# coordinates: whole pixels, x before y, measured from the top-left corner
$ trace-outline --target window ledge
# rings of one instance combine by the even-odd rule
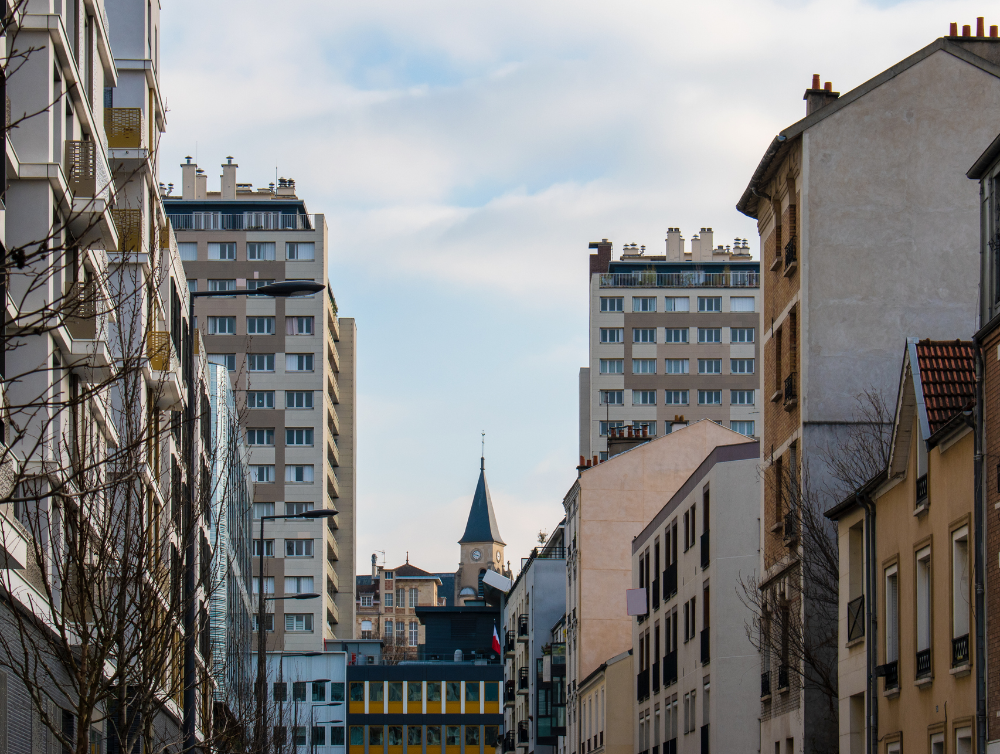
[[[915,680],[914,685],[919,688],[925,687],[931,685],[933,682],[933,676],[926,676]]]
[[[790,685],[778,689],[778,693],[782,695],[785,694],[789,693],[790,689]]]
[[[884,690],[882,694],[884,698],[889,699],[894,699],[899,697],[900,693],[900,689],[897,685],[897,687],[890,689]]]
[[[863,644],[865,640],[864,636],[849,641],[845,644],[845,648],[851,648]]]
[[[769,702],[772,698],[771,694],[761,695],[761,702],[764,703]]]
[[[769,399],[772,403],[777,402],[783,398],[783,390],[776,390]]]
[[[782,531],[783,527],[783,520],[778,520],[770,526],[770,532],[775,533]]]
[[[971,663],[966,663],[956,667],[951,668],[949,672],[951,675],[957,678],[966,676],[971,673]]]
[[[777,256],[772,262],[769,268],[770,271],[776,271],[780,269],[783,261],[781,256]]]
[[[921,515],[927,513],[929,509],[929,503],[924,503],[915,509],[912,515],[916,517]]]

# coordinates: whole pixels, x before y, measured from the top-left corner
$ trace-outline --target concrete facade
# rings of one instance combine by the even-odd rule
[[[634,696],[633,671],[631,666],[632,650],[628,650],[607,660],[580,682],[578,689],[580,716],[578,736],[582,752],[598,754],[634,754],[634,740],[632,700]]]
[[[738,238],[734,246],[713,248],[713,229],[703,227],[687,251],[679,229],[669,228],[665,255],[654,255],[627,245],[618,260],[612,260],[612,244],[606,240],[591,244],[590,270],[589,365],[580,371],[580,456],[607,460],[609,431],[623,427],[643,428],[651,437],[665,434],[682,425],[707,417],[751,436],[760,434],[759,263],[750,259],[749,248]]]
[[[633,627],[633,665],[637,691],[632,715],[635,751],[661,751],[681,754],[708,751],[756,753],[757,741],[748,734],[759,716],[758,658],[744,628],[753,622],[753,616],[740,595],[741,583],[751,583],[757,571],[759,534],[752,523],[759,513],[759,444],[755,442],[717,447],[632,542],[633,588],[647,589],[647,613],[636,617]]]

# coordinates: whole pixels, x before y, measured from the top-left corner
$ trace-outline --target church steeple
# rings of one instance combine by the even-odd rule
[[[465,532],[458,544],[475,543],[487,543],[492,542],[505,545],[500,535],[485,475],[485,460],[482,456],[480,474],[469,515]]]

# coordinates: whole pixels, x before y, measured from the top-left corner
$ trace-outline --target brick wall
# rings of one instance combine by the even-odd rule
[[[783,210],[780,224],[775,228],[763,243],[762,272],[765,291],[763,314],[763,325],[765,330],[777,323],[778,318],[798,291],[800,282],[798,264],[788,276],[785,275],[784,250],[786,245],[793,236],[796,240],[797,248],[799,235],[797,224],[796,204],[790,204]],[[782,257],[782,262],[772,271],[772,263],[779,253]]]
[[[1000,518],[995,514],[996,506],[1000,501],[999,487],[1000,459],[1000,361],[998,357],[1000,345],[1000,331],[994,331],[983,345],[984,379],[984,422],[985,426],[983,474],[986,492],[984,502],[986,525],[985,537],[986,563],[986,613],[988,617],[1000,615],[1000,570],[997,559],[989,554],[1000,551]],[[1000,666],[993,662],[987,665],[987,738],[992,741],[1000,737]],[[1000,657],[1000,620],[987,619],[986,630],[986,647],[987,657]],[[974,657],[974,663],[985,659]]]

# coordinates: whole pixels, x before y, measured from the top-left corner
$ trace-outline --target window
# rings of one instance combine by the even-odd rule
[[[285,441],[286,445],[313,446],[314,432],[313,428],[285,428],[286,436]]]
[[[745,420],[741,421],[730,421],[730,428],[734,431],[747,436],[754,436],[754,421],[748,421]]]
[[[754,405],[755,399],[755,390],[731,390],[731,405]]]
[[[689,374],[689,359],[665,359],[665,374]]]
[[[426,685],[427,697],[427,701],[441,703],[441,684],[437,681],[428,681]],[[429,734],[427,738],[430,738]]]
[[[699,374],[721,374],[721,359],[699,359],[698,362],[699,370],[698,368]]]
[[[382,747],[384,744],[384,727],[373,725],[369,727],[369,746]],[[381,694],[379,694],[379,700],[370,699],[370,701],[381,701]],[[377,687],[381,690],[381,684]]]
[[[288,515],[298,515],[313,510],[314,506],[314,502],[285,502],[285,513]]]
[[[632,390],[632,405],[656,405],[656,390]]]
[[[623,328],[600,328],[600,343],[623,343],[624,339],[623,335],[624,331]]]
[[[310,353],[288,353],[286,356],[286,371],[302,371],[313,372],[313,364],[314,354]]]
[[[689,390],[667,390],[665,393],[665,405],[689,405]]]
[[[656,328],[633,328],[633,343],[656,343]]]
[[[633,312],[656,312],[656,297],[632,297]]]
[[[264,577],[264,595],[274,595],[274,577]],[[252,593],[256,595],[260,594],[260,578],[255,575],[252,579]]]
[[[413,647],[417,646],[418,642],[418,623],[415,621],[409,621],[409,646]]]
[[[480,694],[479,682],[465,682],[465,702],[474,702],[478,703]]]
[[[235,334],[235,317],[220,317],[208,316],[208,334],[213,335],[230,335]]]
[[[313,616],[311,613],[301,614],[293,614],[285,613],[285,632],[311,632],[313,629]]]
[[[601,390],[599,392],[599,396],[600,405],[623,405],[623,390]]]
[[[286,557],[313,557],[313,547],[314,541],[311,539],[285,539],[285,553]]]
[[[262,287],[273,284],[275,281],[272,279],[247,279],[247,290],[255,290]],[[255,297],[264,298],[269,298],[271,297],[264,294],[251,294]]]
[[[247,335],[271,335],[275,334],[275,318],[270,316],[255,316],[251,317],[247,317]]]
[[[267,632],[274,632],[274,613],[270,614],[265,614],[264,626]],[[253,614],[253,631],[257,632],[259,628],[258,614]]]
[[[253,446],[274,446],[274,428],[251,428],[247,430],[247,444]]]
[[[274,372],[275,354],[271,353],[253,353],[247,354],[248,364],[248,368],[250,372]]]
[[[389,746],[402,746],[402,726],[388,726],[388,737],[387,741]],[[397,701],[401,702],[401,691],[399,699],[394,699],[392,695],[392,690],[394,686],[401,686],[401,683],[394,683],[390,682],[389,686],[390,690],[390,694],[389,701]]]
[[[643,429],[645,429],[649,437],[656,437],[656,420],[634,420],[632,424],[637,433],[641,434]]]
[[[383,598],[385,607],[394,607],[394,595],[392,591],[386,591]],[[391,622],[389,622],[387,630],[391,633]]]
[[[211,261],[235,261],[236,257],[236,242],[230,242],[220,243],[216,242],[208,242],[208,259]]]
[[[264,465],[259,464],[255,465],[250,465],[250,470],[252,481],[256,483],[274,483],[275,479],[275,469],[274,465]]]
[[[286,242],[286,260],[293,261],[315,261],[315,243],[311,242]]]
[[[721,391],[699,390],[699,405],[721,405]]]
[[[731,328],[730,331],[731,334],[730,343],[751,343],[755,342],[755,328]]]
[[[422,702],[422,683],[419,681],[407,681],[407,702]]]
[[[198,283],[197,279],[188,279],[187,282],[189,293],[198,292]]]
[[[698,328],[698,343],[721,343],[721,328]]]
[[[721,312],[721,297],[698,297],[698,312]]]
[[[286,403],[286,409],[313,409],[313,391],[285,391]]]
[[[409,588],[409,597],[408,606],[411,608],[415,608],[418,604],[418,595],[419,593],[417,588]]]
[[[286,335],[314,335],[314,317],[308,316],[296,316],[294,317],[286,317]]]
[[[602,297],[601,299],[600,312],[623,312],[623,297]]]
[[[690,299],[687,297],[665,297],[665,307],[664,311],[670,311],[685,312],[690,311]]]
[[[236,283],[235,279],[208,279],[208,290],[211,292],[221,292],[236,291]]]
[[[275,261],[275,242],[247,242],[247,261]]]
[[[247,407],[250,409],[272,409],[275,407],[274,400],[274,391],[247,391]]]
[[[286,465],[285,468],[286,473],[285,478],[286,483],[314,483],[314,465]]]
[[[177,246],[180,254],[180,259],[183,261],[197,261],[197,242],[178,242]]]
[[[287,742],[288,735],[286,726],[276,726],[274,729],[274,741],[276,748],[281,749]]]
[[[740,297],[734,296],[730,298],[730,312],[755,312],[755,299],[752,297]]]
[[[478,751],[480,742],[479,737],[480,729],[478,725],[464,725],[465,733],[465,747],[473,747]],[[478,691],[478,683],[476,687]]]
[[[599,369],[601,374],[623,374],[624,359],[600,359]]]
[[[967,646],[970,624],[969,573],[969,530],[967,525],[952,533],[952,589],[953,639],[960,639],[965,636]],[[969,657],[968,648],[962,653],[965,658]],[[953,660],[957,659],[953,650]]]
[[[287,683],[283,682],[276,682],[273,684],[272,697],[275,701],[283,702],[287,700]]]
[[[632,374],[656,374],[656,359],[632,359]]]
[[[216,353],[210,353],[208,356],[209,363],[224,366],[228,371],[233,372],[236,370],[236,357],[235,353],[220,354]]]
[[[460,702],[460,688],[461,684],[457,681],[446,681],[446,702]]]
[[[321,726],[314,726],[312,729],[312,737],[311,741],[313,746],[325,746],[325,728]],[[322,684],[314,684],[314,688],[317,685],[323,686]]]
[[[253,505],[253,516],[254,520],[259,520],[266,516],[274,516],[274,502],[255,502]]]
[[[445,726],[445,746],[453,746],[457,747],[461,745],[460,732],[460,726],[454,725]]]
[[[422,748],[422,727],[418,725],[407,725],[407,743],[408,747],[417,747],[418,749]],[[415,687],[419,689],[419,684],[408,683],[408,689]],[[421,701],[419,697],[415,700],[408,700],[417,702]]]
[[[345,730],[343,726],[336,726],[330,728],[330,746],[343,746],[345,742]]]
[[[364,682],[352,682],[350,685],[350,702],[364,702]]]
[[[665,331],[664,343],[689,343],[689,334],[687,328],[674,329],[668,328]]]
[[[274,557],[274,539],[269,539],[267,540],[263,540],[263,545],[264,557]],[[254,557],[261,557],[261,540],[254,538],[252,552]]]
[[[396,591],[396,601],[397,607],[401,608],[405,607],[405,588],[398,588]]]
[[[292,682],[292,702],[306,702],[306,682]]]
[[[599,436],[608,436],[608,429],[614,429],[624,427],[624,421],[599,421]]]
[[[386,580],[393,580],[394,578],[394,572],[390,571],[384,571],[384,576]]]
[[[373,607],[373,595],[369,594],[365,594],[361,596],[361,607]],[[368,622],[369,628],[370,631],[370,622]]]
[[[920,666],[919,655],[924,652],[929,652],[931,645],[931,593],[930,548],[926,547],[917,553],[916,558],[916,624],[917,628],[916,645],[918,657],[917,677],[922,675],[922,670]],[[923,675],[929,674],[929,666],[926,671]]]
[[[438,725],[428,725],[426,729],[426,742],[428,749],[434,746],[440,748],[441,744],[441,727]],[[435,701],[440,702],[440,694],[438,691],[438,697]],[[430,684],[428,684],[428,691],[430,688]],[[429,697],[428,701],[431,701]]]
[[[487,702],[495,702],[499,701],[499,683],[497,682],[486,681],[484,685],[484,700]]]
[[[731,359],[731,374],[753,374],[755,368],[754,359]]]
[[[885,663],[899,662],[899,654],[898,581],[898,565],[893,565],[885,570]]]
[[[381,680],[376,682],[369,682],[369,701],[373,701],[382,702],[384,695],[384,684]]]

